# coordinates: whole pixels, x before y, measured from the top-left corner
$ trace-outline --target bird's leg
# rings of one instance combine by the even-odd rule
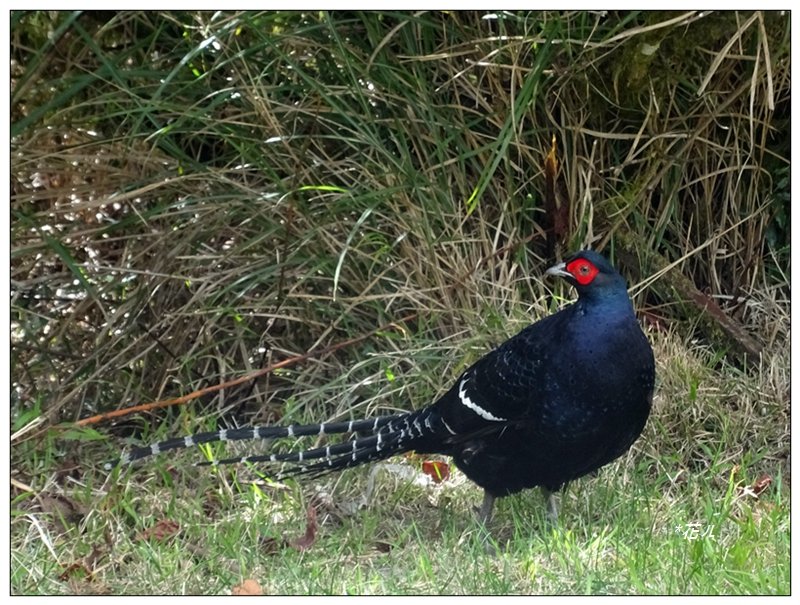
[[[482,504],[478,512],[478,520],[480,524],[480,529],[479,531],[482,536],[482,540],[485,552],[491,556],[497,556],[499,549],[488,528],[492,517],[495,499],[496,498],[484,489],[484,496]]]
[[[478,512],[478,519],[481,524],[487,527],[491,521],[495,499],[495,497],[485,490],[482,504]]]
[[[541,492],[546,500],[546,517],[548,522],[554,526],[558,524],[558,501],[555,493],[543,486],[542,485]]]

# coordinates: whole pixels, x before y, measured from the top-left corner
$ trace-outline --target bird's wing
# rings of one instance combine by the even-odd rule
[[[454,442],[484,434],[491,433],[518,422],[526,416],[535,416],[535,411],[540,404],[553,366],[552,353],[559,345],[563,311],[547,317],[528,327],[480,359],[462,374],[448,392],[433,405]]]

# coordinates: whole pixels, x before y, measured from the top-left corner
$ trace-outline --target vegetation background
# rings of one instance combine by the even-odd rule
[[[13,593],[594,593],[789,594],[790,19],[788,12],[23,12],[11,13],[11,584]],[[499,552],[486,555],[471,511],[481,494],[457,473],[437,483],[411,458],[314,482],[275,484],[257,468],[197,469],[191,451],[149,461],[128,473],[106,473],[101,464],[127,445],[233,424],[319,421],[413,409],[433,401],[465,366],[516,331],[571,299],[569,289],[542,280],[543,271],[556,257],[583,246],[600,249],[621,266],[656,352],[658,383],[653,415],[642,438],[624,459],[565,490],[559,527],[545,524],[541,497],[532,492],[502,500],[492,530]],[[309,358],[176,406],[77,425],[95,414],[185,395],[308,352]],[[260,451],[252,442],[235,451]]]

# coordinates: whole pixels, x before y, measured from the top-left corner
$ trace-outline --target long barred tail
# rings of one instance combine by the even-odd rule
[[[407,414],[341,422],[305,425],[273,426],[253,426],[209,432],[171,439],[134,449],[122,455],[119,459],[105,464],[106,471],[118,466],[124,466],[143,458],[168,451],[211,442],[314,436],[348,433],[356,433],[362,435],[345,442],[298,452],[269,454],[230,458],[196,463],[201,466],[243,463],[292,463],[297,465],[281,473],[281,477],[304,475],[318,475],[389,457],[395,454],[417,448],[417,443],[435,434],[441,422],[430,408]],[[318,461],[311,464],[304,464],[309,461]]]

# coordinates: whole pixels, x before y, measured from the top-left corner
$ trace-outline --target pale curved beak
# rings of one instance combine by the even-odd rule
[[[571,275],[566,269],[566,263],[562,262],[555,265],[546,270],[545,275],[553,275],[559,277],[571,277]]]

